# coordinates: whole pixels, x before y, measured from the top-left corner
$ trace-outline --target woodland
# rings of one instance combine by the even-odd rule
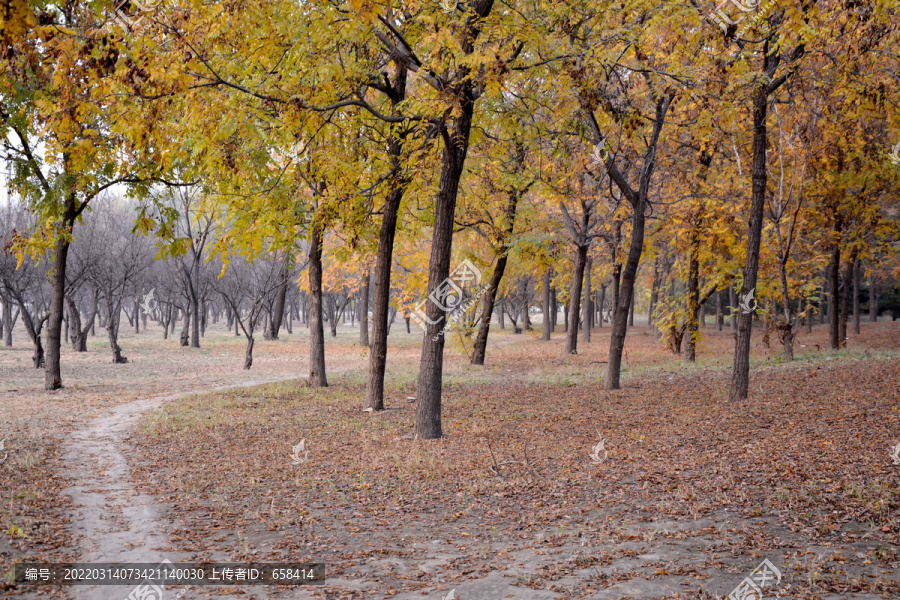
[[[507,498],[495,485],[514,487],[535,506],[560,506],[557,493],[591,504],[591,475],[564,493],[549,478],[589,467],[536,463],[528,452],[564,453],[566,431],[546,420],[558,409],[576,422],[582,462],[610,467],[606,477],[629,480],[628,461],[654,461],[651,444],[667,445],[687,430],[698,445],[720,435],[700,417],[706,410],[724,431],[751,416],[772,453],[786,452],[790,431],[769,431],[758,419],[773,411],[820,436],[832,435],[807,421],[822,412],[880,421],[838,430],[866,462],[822,483],[842,486],[851,502],[827,494],[775,501],[739,492],[745,518],[793,514],[786,528],[819,544],[842,523],[869,523],[881,554],[858,548],[860,559],[881,565],[874,583],[848,571],[847,586],[806,575],[796,598],[896,593],[898,520],[896,440],[900,291],[900,4],[895,0],[778,0],[770,3],[617,1],[372,0],[98,1],[0,0],[0,147],[5,193],[0,204],[0,380],[19,413],[0,437],[32,439],[0,473],[22,490],[46,476],[47,531],[22,529],[42,512],[34,505],[0,511],[2,529],[27,556],[30,534],[59,549],[79,546],[63,501],[66,437],[104,411],[167,393],[212,392],[212,385],[261,372],[270,387],[135,407],[144,456],[128,458],[133,484],[175,506],[193,494],[229,488],[202,447],[253,445],[261,411],[337,442],[362,435],[373,463],[361,465],[335,445],[334,482],[352,465],[372,481],[346,480],[360,506],[397,500],[373,481],[422,477],[462,482],[438,493]],[[745,482],[702,485],[668,516],[698,522],[731,501],[726,494],[762,475],[742,455],[723,459]],[[529,414],[542,401],[533,384],[563,403],[505,440],[515,459],[497,459],[504,418],[487,425],[475,397],[484,385],[484,412]],[[670,470],[661,464],[625,501],[638,519],[685,481],[662,484]],[[268,485],[302,484],[309,505],[332,511],[335,491],[321,480],[279,471]],[[603,579],[555,590],[546,573],[524,587],[560,594],[520,598],[590,597],[616,582]],[[821,455],[792,446],[790,478],[818,480]],[[315,598],[356,598],[348,573],[363,549],[351,548],[337,563],[345,588]],[[168,485],[147,463],[172,464],[174,448],[194,457],[203,468],[171,471]],[[277,512],[274,492],[255,498],[275,531],[302,520]],[[388,430],[411,462],[394,464],[379,443]],[[38,414],[51,421],[77,405],[88,411],[28,434]],[[195,385],[166,373],[171,359],[197,371]],[[166,542],[196,547],[207,537],[174,529]],[[496,506],[479,515],[479,526],[509,516]],[[607,462],[617,435],[634,450]],[[626,424],[671,415],[641,434]],[[629,597],[667,597],[671,589],[642,588]],[[317,415],[318,404],[340,412],[341,418]],[[484,464],[462,449],[489,450]],[[431,502],[419,488],[403,496]],[[605,428],[587,417],[600,410]]]

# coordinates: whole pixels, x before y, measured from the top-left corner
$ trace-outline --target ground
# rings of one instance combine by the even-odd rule
[[[470,366],[455,344],[448,343],[443,400],[443,440],[412,440],[420,334],[394,324],[389,355],[386,412],[362,412],[366,355],[350,326],[325,342],[331,388],[306,388],[308,337],[302,328],[278,341],[257,341],[253,370],[242,371],[243,340],[212,326],[198,351],[179,347],[176,339],[162,340],[158,329],[122,335],[127,365],[113,365],[100,337],[92,338],[88,354],[63,353],[65,390],[43,392],[43,373],[30,368],[30,352],[20,336],[14,350],[0,350],[0,415],[9,458],[0,467],[0,559],[5,566],[18,559],[102,561],[313,561],[327,563],[327,583],[314,587],[201,587],[167,590],[168,597],[196,598],[441,599],[453,591],[460,600],[612,598],[710,598],[729,595],[765,558],[781,572],[781,580],[765,590],[766,596],[819,599],[900,597],[900,470],[889,454],[900,439],[900,323],[867,323],[840,353],[826,352],[827,329],[800,332],[796,362],[784,364],[778,346],[767,349],[755,335],[750,398],[744,404],[727,402],[733,334],[705,328],[697,365],[665,352],[652,329],[640,325],[629,332],[622,391],[602,389],[609,329],[595,329],[591,344],[580,343],[578,356],[563,356],[562,333],[545,343],[536,333],[493,332],[486,367]],[[27,588],[6,586],[0,593],[26,597],[125,598],[130,587]],[[298,465],[291,459],[292,447],[305,438],[308,457]],[[607,442],[598,462],[588,456],[601,437]]]

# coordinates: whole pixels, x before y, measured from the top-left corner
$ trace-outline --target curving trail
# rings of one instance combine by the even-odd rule
[[[116,407],[106,414],[96,418],[71,434],[62,446],[64,474],[71,484],[64,492],[72,498],[71,519],[72,527],[79,540],[79,562],[158,563],[165,559],[175,562],[190,560],[187,555],[167,550],[169,544],[165,523],[160,520],[161,510],[153,497],[139,492],[133,487],[130,468],[124,453],[128,437],[141,417],[170,401],[194,394],[227,390],[295,379],[295,377],[261,381],[246,381],[239,384],[133,401]],[[69,596],[76,600],[124,600],[135,586],[104,585],[100,586],[68,586]],[[166,593],[163,600],[176,598],[177,592]]]

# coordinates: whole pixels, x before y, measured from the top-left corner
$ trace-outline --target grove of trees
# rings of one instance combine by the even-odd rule
[[[694,362],[703,349],[701,324],[708,314],[717,328],[734,327],[735,347],[730,400],[747,399],[752,335],[780,345],[790,361],[799,329],[828,321],[831,349],[840,350],[863,317],[899,310],[897,290],[900,273],[900,85],[898,3],[795,0],[732,13],[741,22],[721,27],[707,19],[713,5],[642,0],[626,4],[604,0],[514,2],[329,0],[159,4],[150,11],[130,8],[135,29],[124,30],[94,3],[15,0],[0,15],[0,134],[10,196],[0,210],[0,319],[6,346],[18,321],[34,346],[34,367],[45,369],[47,390],[63,386],[62,343],[82,352],[97,326],[106,330],[113,363],[128,361],[117,335],[125,323],[139,333],[150,317],[189,348],[199,348],[210,318],[247,339],[244,368],[252,368],[255,335],[274,339],[300,322],[309,327],[309,383],[327,387],[325,324],[334,337],[340,321],[360,324],[360,343],[369,347],[365,410],[383,410],[389,329],[419,321],[424,330],[417,388],[416,436],[441,438],[441,385],[446,341],[477,365],[491,359],[487,343],[492,326],[527,331],[536,308],[543,310],[543,340],[563,328],[565,354],[590,341],[592,327],[611,328],[604,386],[621,388],[622,361],[636,310],[657,327],[662,345]],[[450,280],[467,259],[481,276]]]

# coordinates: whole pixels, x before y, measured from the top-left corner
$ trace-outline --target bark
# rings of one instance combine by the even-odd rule
[[[874,268],[872,268],[869,279],[869,318],[870,322],[877,322],[879,309],[879,301],[880,291],[877,284]]]
[[[78,352],[87,352],[86,342],[91,329],[94,323],[99,304],[99,290],[95,289],[92,295],[91,306],[90,312],[86,316],[83,322],[84,326],[82,328],[82,321],[77,307],[74,301],[67,295],[66,300],[72,319],[71,339],[74,350]]]
[[[806,325],[807,333],[812,333],[813,319],[813,309],[811,301],[808,297],[804,297],[805,311],[805,315],[804,319]]]
[[[599,298],[598,305],[599,303],[598,325],[601,329],[603,327],[604,315],[605,298],[606,294],[607,283],[602,283],[599,293]]]
[[[853,327],[855,336],[860,334],[860,307],[859,296],[861,272],[861,267],[860,262],[858,259],[853,262],[853,296],[852,300],[853,318]]]
[[[631,302],[629,306],[629,311],[628,326],[633,328],[634,324],[634,316],[635,308],[636,294],[632,293]]]
[[[653,312],[658,300],[658,293],[660,282],[659,261],[659,257],[657,256],[654,262],[653,277],[651,288],[651,292],[648,311],[647,325],[650,326],[653,324]]]
[[[556,331],[558,315],[558,306],[557,291],[555,287],[552,287],[551,290],[550,303],[551,301],[551,331],[554,332]]]
[[[309,385],[313,387],[328,387],[325,366],[324,329],[322,314],[322,231],[319,225],[314,224],[311,231],[308,272],[310,293],[309,304],[310,336],[310,362]]]
[[[13,327],[12,308],[12,304],[10,300],[4,298],[2,316],[4,339],[6,347],[12,347],[12,335]]]
[[[282,260],[282,268],[279,275],[279,284],[277,290],[272,318],[268,330],[268,335],[270,339],[278,339],[284,317],[289,274],[289,263],[286,255]],[[250,354],[250,362],[252,365],[252,347],[249,348]],[[244,367],[249,369],[249,366]]]
[[[838,219],[836,226],[836,230],[837,236],[832,251],[832,260],[829,266],[829,271],[828,278],[830,286],[828,318],[829,316],[829,342],[831,349],[838,349],[841,347],[840,326],[840,315],[837,309],[839,296],[840,243],[841,223]]]
[[[699,227],[693,227],[689,262],[687,312],[687,347],[686,358],[688,362],[696,362],[696,347],[699,335],[698,328],[698,313],[700,309],[699,300]]]
[[[484,295],[484,301],[482,308],[478,332],[476,336],[471,363],[472,365],[484,365],[487,341],[497,292],[506,268],[508,258],[508,254],[504,249],[498,257],[487,289]]]
[[[369,326],[368,322],[369,304],[369,290],[371,274],[370,269],[367,267],[362,277],[362,281],[360,293],[359,307],[360,341],[361,347],[369,347]]]
[[[767,180],[766,160],[768,88],[762,83],[753,97],[752,192],[746,258],[743,273],[743,282],[740,294],[742,299],[756,288],[757,282],[764,205]],[[753,313],[738,311],[736,315],[738,326],[730,391],[730,401],[744,400],[748,397],[750,352]]]
[[[738,326],[737,315],[736,309],[737,307],[736,293],[734,284],[729,287],[729,294],[730,324],[732,329],[736,334]]]
[[[647,201],[652,176],[656,166],[655,155],[659,140],[671,99],[670,95],[657,98],[654,126],[648,144],[648,151],[641,171],[638,190],[633,190],[618,170],[609,169],[610,176],[629,201],[633,209],[631,239],[618,293],[611,329],[606,378],[603,384],[606,389],[620,389],[621,364],[624,351],[629,313],[634,297],[634,286],[641,257],[643,251]]]
[[[463,83],[464,90],[456,96],[462,101],[452,131],[445,134],[440,180],[436,202],[432,249],[430,259],[428,293],[432,294],[449,275],[454,218],[459,185],[467,152],[474,108],[471,84]],[[416,436],[422,439],[434,439],[442,437],[441,420],[441,390],[443,367],[443,351],[445,339],[442,334],[445,323],[445,311],[434,302],[426,302],[426,311],[428,318],[422,349],[417,387]]]
[[[722,331],[724,326],[724,317],[722,303],[722,295],[721,290],[716,290],[716,319],[717,327],[718,331]]]
[[[584,298],[584,307],[583,334],[582,341],[589,344],[591,340],[591,330],[593,315],[593,306],[591,294],[591,270],[592,262],[590,258],[587,258],[584,273],[584,288],[583,292]]]
[[[786,267],[786,257],[780,257],[779,262],[781,280],[782,298],[782,321],[778,326],[783,346],[786,361],[790,362],[794,360],[793,341],[793,317],[788,287]]]
[[[500,247],[495,267],[488,288],[485,293],[480,320],[479,329],[475,340],[471,364],[476,365],[483,365],[485,360],[486,348],[496,295],[507,265],[509,248],[508,242],[514,231],[518,202],[523,192],[517,189],[508,190],[504,216],[505,220],[503,233],[504,237]],[[526,300],[526,327],[528,322]]]
[[[194,256],[189,281],[189,298],[191,313],[190,348],[200,348],[199,340],[200,338],[200,309],[199,286],[199,256]]]
[[[19,307],[19,313],[22,318],[23,326],[28,336],[32,341],[34,348],[32,359],[34,369],[40,369],[45,367],[45,358],[44,349],[42,344],[41,333],[43,326],[49,317],[49,313],[36,322],[28,311],[24,300],[21,296],[17,294],[15,299]]]
[[[849,257],[845,270],[843,281],[843,295],[841,299],[839,333],[840,347],[846,347],[847,339],[847,323],[849,314],[851,299],[851,291],[853,288],[853,280],[855,265],[857,261],[857,249],[853,248]]]
[[[55,245],[54,264],[51,275],[52,291],[52,297],[48,325],[47,343],[45,369],[45,390],[51,390],[63,388],[61,373],[61,327],[63,318],[66,277],[67,256],[70,244],[69,239],[76,216],[74,195],[67,198],[63,220],[66,232],[58,238]],[[43,358],[44,351],[41,347],[40,352]],[[40,340],[35,344],[40,347]]]
[[[544,274],[543,283],[542,309],[543,311],[543,335],[542,339],[546,341],[551,339],[552,324],[551,309],[551,275],[549,267],[548,267]]]
[[[191,316],[190,301],[188,307],[184,309],[183,326],[180,336],[180,345],[183,347],[187,347],[190,343],[191,321]]]
[[[243,369],[247,370],[251,369],[253,361],[253,350],[255,342],[254,338],[251,336],[247,338],[247,343],[245,353],[245,358],[243,366]]]
[[[389,193],[385,200],[374,275],[374,292],[372,322],[372,335],[370,346],[365,402],[365,408],[376,410],[383,410],[384,381],[386,365],[387,341],[389,330],[388,319],[390,295],[390,279],[394,241],[399,208],[404,191],[402,187],[397,187]]]
[[[576,246],[575,252],[574,265],[569,297],[568,308],[568,317],[566,339],[564,350],[566,354],[577,354],[577,339],[579,327],[579,316],[580,311],[579,307],[584,279],[584,273],[587,261],[588,245]]]
[[[390,294],[390,280],[394,242],[399,209],[407,181],[398,175],[394,179],[385,199],[379,236],[374,278],[374,291],[371,340],[367,340],[370,346],[365,399],[365,409],[382,410],[384,407],[384,381],[386,365],[387,343],[390,327],[388,321]],[[396,112],[398,104],[405,99],[406,93],[407,71],[403,68],[398,68],[391,81],[392,95],[392,111]],[[392,132],[388,142],[388,153],[393,167],[399,169],[403,152],[404,138],[400,130],[392,128]],[[407,316],[407,330],[409,333],[409,320]]]
[[[617,308],[618,310],[621,287],[621,273],[622,269],[621,264],[616,263],[613,269],[611,281],[612,285],[612,303],[611,308],[610,323],[612,323],[614,319]]]
[[[109,316],[106,327],[111,351],[113,356],[113,364],[123,364],[128,362],[127,357],[123,356],[120,347],[117,342],[117,337],[121,312],[121,301],[114,304],[107,298],[107,308],[109,312]]]
[[[637,202],[633,209],[631,241],[620,285],[617,291],[618,301],[614,311],[607,367],[607,374],[604,387],[608,389],[620,389],[621,362],[624,349],[629,309],[633,299],[634,287],[638,265],[642,254],[644,238],[646,192],[642,190],[638,195]]]

